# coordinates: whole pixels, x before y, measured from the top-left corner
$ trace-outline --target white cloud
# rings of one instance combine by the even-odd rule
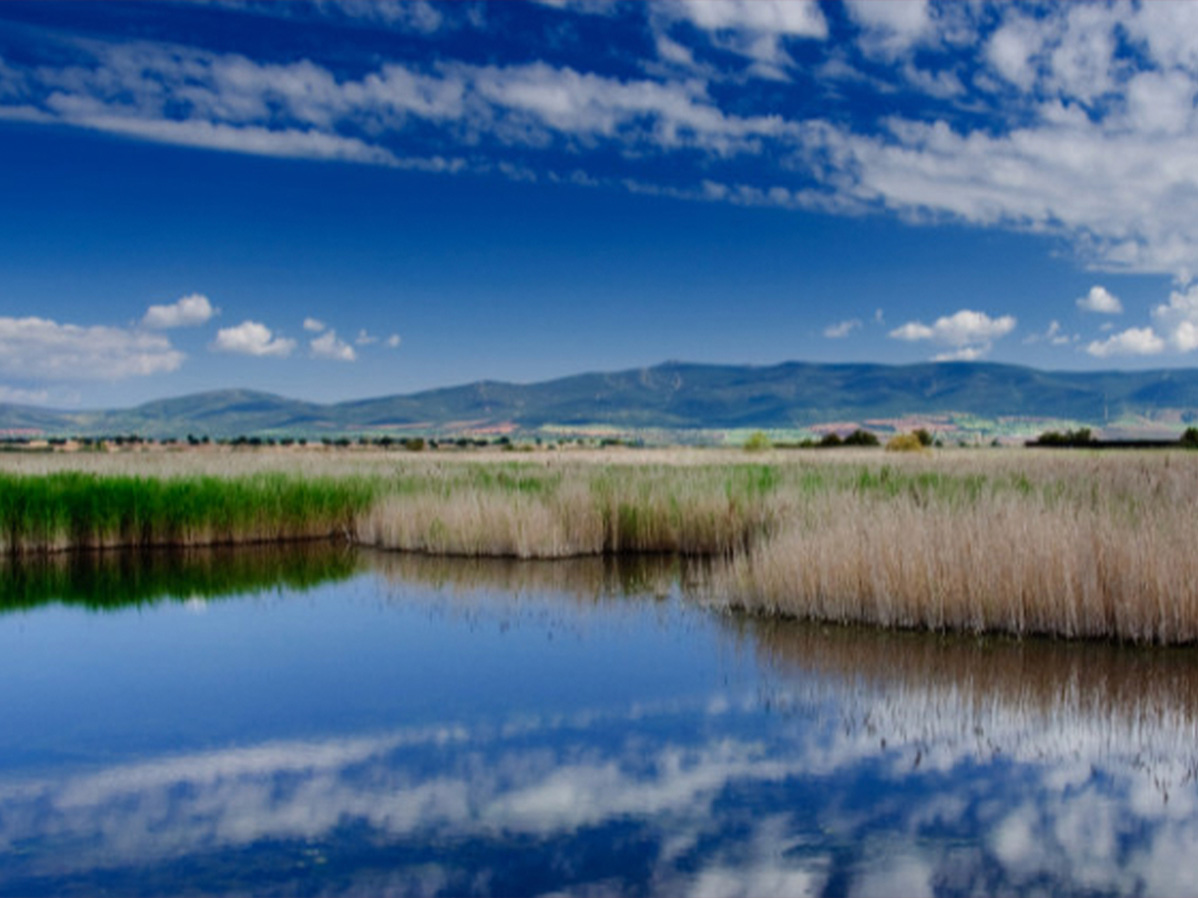
[[[919,322],[910,322],[890,332],[892,338],[910,341],[929,340],[947,345],[961,347],[971,344],[988,341],[1004,336],[1012,331],[1016,324],[1016,319],[1009,315],[992,318],[985,313],[966,309],[949,316],[941,317],[930,327]]]
[[[1119,299],[1110,293],[1102,286],[1094,285],[1086,296],[1076,300],[1077,307],[1084,311],[1102,314],[1119,314],[1123,313],[1123,307]]]
[[[650,5],[651,26],[656,36],[658,56],[677,65],[689,66],[693,64],[693,53],[666,33],[679,23],[686,23],[704,32],[713,46],[752,61],[747,72],[758,77],[774,80],[787,80],[787,70],[794,63],[782,44],[785,39],[794,38],[822,40],[828,37],[828,25],[817,3],[782,0],[679,0]],[[712,70],[707,73],[718,77],[718,73]]]
[[[20,318],[0,317],[0,373],[21,379],[80,380],[113,380],[175,371],[184,361],[185,355],[173,347],[166,336],[107,326],[85,326],[58,323],[52,320],[33,317]]]
[[[982,357],[990,348],[990,343],[977,346],[968,346],[955,350],[936,354],[932,358],[933,361],[941,362],[950,361],[972,361]]]
[[[401,342],[401,337],[397,334],[392,334],[386,339],[385,344],[388,348],[398,348]]]
[[[1041,50],[1044,40],[1043,28],[1033,19],[1017,14],[1009,16],[999,29],[992,34],[984,50],[985,57],[1003,78],[1023,90],[1029,90],[1036,80],[1036,69],[1033,59]]]
[[[862,321],[859,319],[849,319],[830,325],[824,329],[823,333],[825,337],[835,339],[847,337],[852,331],[862,326]]]
[[[354,341],[356,345],[371,345],[379,342],[379,337],[370,334],[364,329],[360,329],[357,336]]]
[[[168,329],[201,325],[209,320],[220,311],[213,307],[207,297],[201,294],[190,294],[169,305],[151,305],[143,317],[141,326],[152,329]]]
[[[729,92],[715,82],[744,76],[715,68],[711,45],[750,60],[750,74],[784,78],[795,67],[786,49],[802,39],[819,52],[811,71],[850,70],[845,49],[813,47],[830,33],[818,2],[698,1],[655,4],[648,9],[655,77],[616,76],[537,62],[482,66],[446,58],[425,67],[387,62],[350,78],[308,60],[276,64],[179,46],[81,41],[35,65],[0,61],[0,118],[96,129],[146,140],[262,155],[343,161],[442,172],[541,173],[544,180],[570,180],[529,156],[564,148],[581,156],[601,146],[625,170],[591,181],[662,196],[841,213],[871,210],[924,222],[943,219],[1065,236],[1096,267],[1172,274],[1183,282],[1198,271],[1198,222],[1188,211],[1198,194],[1198,113],[1198,50],[1189,39],[1198,17],[1186,4],[1059,4],[1028,14],[1023,6],[873,2],[849,5],[858,51],[895,57],[854,83],[880,101],[845,111],[833,91],[805,118],[749,86]],[[406,18],[416,31],[437,27],[443,8],[389,4],[330,4],[335,15]],[[664,154],[680,161],[678,180],[652,183],[635,166]],[[719,171],[739,154],[753,157],[751,171]],[[891,111],[913,106],[927,107],[915,118]],[[431,147],[425,155],[401,155],[413,146]],[[862,118],[870,106],[888,111]]]
[[[306,317],[303,322],[303,329],[310,332],[318,333],[324,331],[327,326],[325,323],[312,317]]]
[[[703,29],[716,31],[725,30],[780,34],[823,39],[828,35],[827,23],[817,3],[785,0],[681,0],[669,5],[671,12]]]
[[[1093,341],[1085,349],[1090,355],[1101,358],[1120,356],[1155,355],[1165,351],[1165,342],[1150,328],[1130,328],[1103,341]]]
[[[938,354],[933,357],[933,361],[965,361],[978,359],[992,348],[992,341],[1010,333],[1016,325],[1016,319],[1008,315],[992,318],[984,313],[966,309],[938,319],[930,326],[915,321],[907,323],[891,331],[889,337],[911,342],[928,341],[951,347],[951,351]]]
[[[851,17],[863,30],[863,46],[866,51],[886,55],[895,55],[907,51],[932,31],[932,21],[927,0],[911,0],[907,2],[875,2],[871,0],[847,0],[845,6]]]
[[[296,344],[294,340],[274,335],[270,329],[261,323],[248,320],[234,327],[220,329],[212,346],[215,351],[261,357],[285,357],[290,355]]]
[[[310,341],[310,352],[313,357],[332,360],[352,362],[358,357],[354,348],[339,338],[334,330],[329,330],[322,335]]]
[[[1151,313],[1153,320],[1162,331],[1171,346],[1179,352],[1188,352],[1198,347],[1198,284],[1183,292],[1173,290],[1167,303],[1156,306]]]

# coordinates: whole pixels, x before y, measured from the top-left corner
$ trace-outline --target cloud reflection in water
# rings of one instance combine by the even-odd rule
[[[671,893],[733,895],[1109,892],[1190,893],[1198,891],[1189,856],[1198,840],[1198,666],[1188,652],[879,633],[727,616],[716,618],[723,642],[754,652],[762,670],[755,689],[538,718],[525,713],[474,726],[450,723],[320,739],[290,739],[0,780],[0,894],[62,892],[103,886],[122,892],[178,891],[180,881],[203,891],[370,893]],[[508,565],[501,588],[441,581],[438,596],[448,623],[544,613],[604,615],[604,595],[520,582],[520,567]],[[537,565],[535,578],[557,577],[561,569]],[[611,573],[591,566],[613,592]],[[651,612],[671,616],[669,602]]]

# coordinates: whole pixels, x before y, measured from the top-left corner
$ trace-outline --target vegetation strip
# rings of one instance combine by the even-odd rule
[[[296,475],[264,470],[245,476],[192,475],[143,477],[97,471],[0,475],[0,526],[5,550],[12,556],[73,547],[173,545],[280,540],[336,535],[370,546],[436,555],[531,558],[668,553],[712,558],[711,601],[757,612],[905,628],[1100,638],[1162,644],[1198,642],[1198,520],[1191,501],[1198,492],[1198,457],[1182,452],[1060,454],[1044,451],[886,453],[857,449],[853,454],[804,460],[769,451],[752,456],[643,452],[616,463],[552,456],[526,462],[420,460],[349,465]]]

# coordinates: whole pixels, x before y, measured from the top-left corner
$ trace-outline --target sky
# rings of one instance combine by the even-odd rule
[[[1098,3],[702,0],[431,3],[417,1],[0,3],[0,401],[80,408],[126,406],[156,398],[237,386],[323,402],[401,393],[486,379],[522,382],[678,360],[709,363],[990,361],[1075,370],[1193,366],[1198,348],[1198,3]]]

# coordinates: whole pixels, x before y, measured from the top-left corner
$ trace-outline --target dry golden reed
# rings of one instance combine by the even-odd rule
[[[999,450],[950,450],[921,453],[764,451],[747,460],[743,453],[699,450],[649,450],[611,453],[539,452],[514,460],[511,454],[268,453],[178,454],[141,459],[49,456],[0,460],[0,469],[34,475],[77,466],[103,478],[134,466],[142,476],[240,478],[284,469],[307,478],[352,479],[367,494],[346,529],[359,544],[429,554],[480,557],[549,558],[637,553],[675,553],[723,559],[712,589],[715,601],[753,611],[906,628],[1105,638],[1146,643],[1194,642],[1198,635],[1198,453]]]

